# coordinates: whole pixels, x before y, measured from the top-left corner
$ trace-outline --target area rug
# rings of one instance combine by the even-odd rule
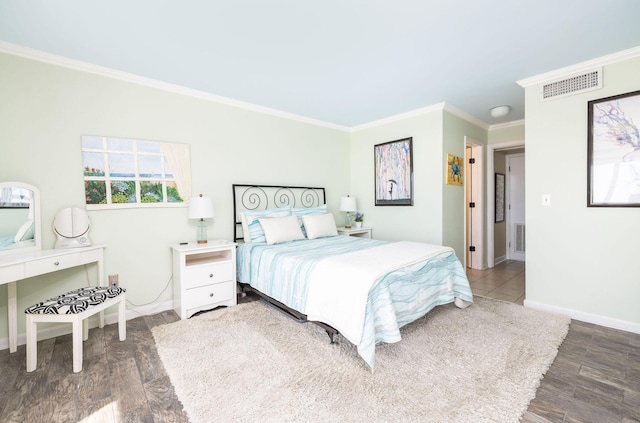
[[[331,344],[325,332],[316,325],[297,323],[260,300],[218,310],[152,329],[161,360],[192,423],[231,422],[517,422],[533,398],[542,377],[551,364],[568,330],[569,318],[545,313],[506,302],[477,297],[474,304],[466,309],[458,309],[452,304],[437,307],[424,317],[402,328],[402,341],[392,344],[381,344],[376,347],[376,364],[373,372],[358,355],[355,347],[342,337],[337,337],[338,344]]]

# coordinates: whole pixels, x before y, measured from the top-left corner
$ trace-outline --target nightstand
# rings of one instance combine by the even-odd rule
[[[338,235],[346,235],[356,237],[368,238],[372,238],[372,228],[366,227],[356,228],[354,225],[350,228],[341,227],[337,228]]]
[[[181,319],[189,318],[198,311],[207,310],[220,306],[231,306],[236,305],[236,244],[232,242],[223,240],[210,240],[205,244],[192,243],[172,245],[173,255],[173,299],[174,309]]]

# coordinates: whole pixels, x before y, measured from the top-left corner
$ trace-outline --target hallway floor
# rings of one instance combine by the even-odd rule
[[[491,269],[485,270],[467,269],[467,275],[473,294],[476,295],[516,303],[522,305],[525,297],[525,262],[512,260],[508,260],[497,265]]]

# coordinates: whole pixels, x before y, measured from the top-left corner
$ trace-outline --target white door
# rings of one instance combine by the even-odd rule
[[[482,161],[483,153],[483,146],[476,141],[468,137],[465,137],[466,148],[465,155],[465,192],[466,224],[466,249],[465,264],[467,268],[478,269],[482,269],[486,265],[484,257],[484,241],[483,237],[484,227],[484,217],[483,213],[484,207],[484,193],[482,179],[483,165]]]
[[[526,254],[525,249],[525,237],[526,233],[525,228],[525,155],[523,154],[506,155],[507,167],[507,196],[506,200],[507,208],[507,246],[508,258],[514,260],[525,261]]]

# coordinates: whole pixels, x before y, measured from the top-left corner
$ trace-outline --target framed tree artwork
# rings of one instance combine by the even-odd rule
[[[412,151],[412,137],[402,139],[379,144],[374,146],[374,160],[375,206],[413,206],[413,174]]]
[[[640,122],[640,90],[588,102],[588,156],[587,206],[592,207],[640,207],[640,132],[638,126]]]

